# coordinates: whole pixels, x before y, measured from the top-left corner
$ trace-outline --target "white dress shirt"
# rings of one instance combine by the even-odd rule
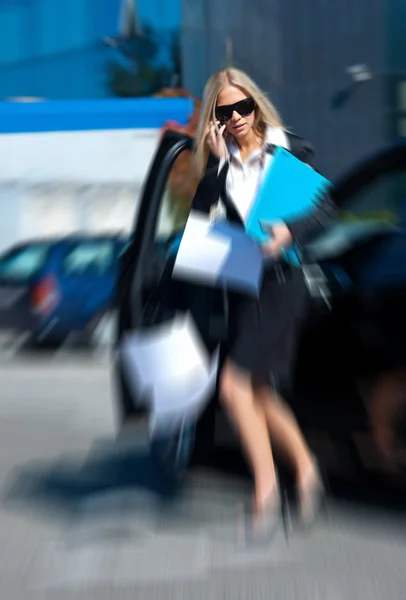
[[[230,159],[226,183],[226,193],[230,200],[234,203],[244,222],[247,218],[255,199],[265,171],[269,166],[273,159],[272,154],[265,152],[265,145],[270,144],[283,147],[290,151],[290,147],[288,137],[282,129],[268,126],[264,142],[264,147],[256,150],[250,155],[244,163],[242,162],[239,150],[235,140],[227,145]],[[219,163],[218,173],[220,173],[226,162],[224,159]],[[215,217],[220,216],[219,208],[215,208]]]

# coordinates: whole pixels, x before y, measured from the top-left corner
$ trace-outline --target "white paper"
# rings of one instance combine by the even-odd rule
[[[173,321],[144,331],[136,331],[126,336],[123,341],[122,348],[123,363],[129,383],[134,389],[136,394],[150,393],[154,389],[160,389],[173,381],[180,381],[185,380],[190,372],[194,373],[196,377],[205,377],[207,373],[209,362],[208,354],[200,338],[191,316],[187,314],[176,317]]]
[[[159,384],[154,387],[152,399],[152,411],[150,421],[150,431],[155,433],[162,429],[167,431],[174,427],[179,426],[183,423],[193,422],[196,421],[206,406],[211,396],[215,389],[217,379],[219,350],[217,350],[207,367],[204,373],[199,373],[191,372],[181,379],[169,382],[165,385]]]
[[[245,234],[244,230],[240,227],[224,221],[211,222],[205,215],[192,211],[186,225],[174,265],[173,276],[216,286],[226,286],[230,289],[246,292],[258,297],[263,271],[263,255],[259,246]]]

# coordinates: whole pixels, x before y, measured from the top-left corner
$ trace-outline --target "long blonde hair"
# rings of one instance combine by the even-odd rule
[[[196,139],[195,165],[199,178],[203,176],[207,163],[210,151],[206,141],[207,131],[210,121],[216,121],[215,112],[218,95],[225,87],[232,86],[240,88],[245,93],[254,99],[256,105],[255,112],[255,119],[253,127],[255,132],[260,138],[264,137],[267,126],[284,128],[280,117],[276,109],[265,95],[253,81],[253,80],[240,70],[233,68],[229,68],[218,72],[211,76],[205,87],[199,122],[197,130]]]

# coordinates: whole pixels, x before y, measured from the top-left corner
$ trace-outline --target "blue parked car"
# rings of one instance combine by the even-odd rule
[[[18,334],[28,332],[32,341],[39,343],[61,343],[72,331],[81,332],[89,342],[93,334],[103,317],[115,307],[116,301],[115,293],[118,259],[125,249],[127,240],[122,237],[111,235],[90,236],[72,235],[62,238],[33,240],[21,243],[13,247],[0,257],[0,329],[12,330]]]

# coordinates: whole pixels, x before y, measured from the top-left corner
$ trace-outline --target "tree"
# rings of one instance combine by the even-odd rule
[[[163,88],[181,84],[181,55],[179,35],[175,34],[171,35],[169,46],[170,59],[168,64],[159,63],[159,54],[162,46],[163,34],[157,34],[151,27],[144,27],[141,36],[134,33],[128,38],[116,40],[114,47],[115,57],[107,64],[107,85],[114,95],[121,97],[138,97],[154,95]]]

